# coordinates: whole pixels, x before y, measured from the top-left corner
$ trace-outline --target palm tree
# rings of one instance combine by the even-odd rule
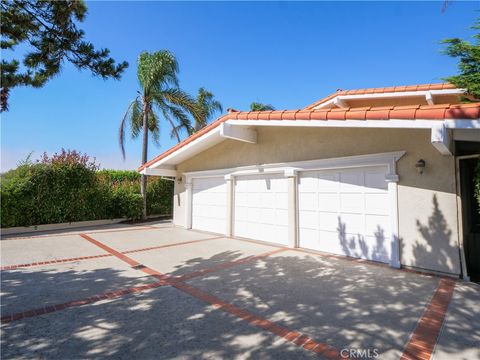
[[[223,108],[220,102],[214,99],[214,95],[209,91],[202,87],[198,91],[195,101],[196,106],[197,110],[197,114],[193,114],[194,124],[192,127],[191,122],[184,122],[180,121],[178,125],[172,129],[171,137],[177,137],[181,130],[185,130],[190,136],[194,133],[207,125],[208,121],[217,111],[222,112]]]
[[[197,95],[195,100],[197,108],[199,112],[198,116],[194,116],[194,131],[197,131],[206,126],[208,122],[211,118],[216,112],[223,112],[223,108],[220,102],[214,99],[214,94],[202,87],[198,91]]]
[[[142,164],[147,163],[149,131],[157,144],[159,140],[160,123],[159,119],[162,115],[174,129],[178,125],[174,122],[189,123],[189,118],[187,114],[197,115],[197,110],[195,106],[195,101],[178,87],[178,64],[173,54],[166,50],[162,50],[154,53],[142,52],[139,57],[137,75],[141,89],[135,99],[130,103],[120,124],[119,139],[122,155],[125,160],[125,130],[128,120],[131,130],[132,138],[137,138],[142,132],[143,136],[142,151]],[[146,199],[147,177],[142,174],[141,181],[141,191],[143,198],[143,216],[146,217]],[[178,133],[176,138],[180,141]]]
[[[252,102],[250,106],[250,110],[253,111],[264,111],[275,110],[274,106],[273,106],[270,104],[265,104],[257,102]]]

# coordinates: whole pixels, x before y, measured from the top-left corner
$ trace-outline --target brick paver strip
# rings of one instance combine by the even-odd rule
[[[1,323],[5,323],[26,318],[45,314],[66,309],[67,308],[75,307],[93,303],[98,301],[115,298],[129,294],[141,292],[169,284],[165,281],[159,281],[150,284],[127,288],[96,295],[78,300],[74,300],[66,303],[47,306],[23,312],[8,315],[1,317]]]
[[[42,261],[31,263],[21,264],[9,265],[0,267],[1,272],[2,271],[7,270],[12,270],[20,268],[26,268],[31,267],[49,265],[51,264],[62,263],[80,261],[94,259],[107,257],[111,257],[113,255],[111,254],[103,254],[99,255],[88,256],[73,258],[69,258],[54,260]]]
[[[25,268],[32,267],[49,265],[59,263],[73,262],[77,261],[81,261],[100,258],[114,256],[108,252],[107,254],[88,256],[82,257],[61,259],[53,260],[41,261],[33,263],[21,264],[9,265],[1,267],[0,268],[1,271],[6,270],[12,270],[20,268]],[[121,252],[123,254],[142,252],[156,250],[164,248],[177,246],[218,239],[224,238],[221,236],[203,239],[189,241],[179,242],[168,244],[151,247],[135,249],[130,250]]]
[[[416,328],[412,334],[409,341],[405,347],[401,360],[429,360],[432,354],[442,327],[448,308],[454,292],[456,281],[449,279],[440,279],[439,285],[431,299],[418,323]]]

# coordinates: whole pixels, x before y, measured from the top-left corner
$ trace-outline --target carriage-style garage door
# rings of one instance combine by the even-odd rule
[[[235,181],[234,210],[234,235],[236,236],[288,245],[288,189],[287,180],[283,175],[277,175],[271,174],[266,175],[238,176]]]
[[[390,214],[389,197],[385,180],[386,166],[360,168],[306,172],[300,174],[298,187],[299,195],[298,203],[299,209],[299,246],[326,252],[389,263],[391,251],[390,244]]]
[[[195,229],[222,234],[226,234],[227,224],[227,187],[223,176],[221,177],[201,178],[193,179],[192,190],[192,228]]]

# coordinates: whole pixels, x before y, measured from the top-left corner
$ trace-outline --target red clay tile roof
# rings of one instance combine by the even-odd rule
[[[480,119],[480,102],[476,103],[457,104],[427,105],[391,106],[373,107],[329,109],[320,109],[316,110],[308,109],[265,111],[249,111],[245,112],[235,111],[226,114],[207,126],[158,156],[138,168],[139,171],[153,164],[217,127],[222,123],[228,120],[244,120],[248,121],[257,120],[283,120],[287,121],[304,120],[313,120],[318,121],[337,120],[380,120],[398,119],[411,120],[419,119],[426,120],[463,119]]]
[[[358,95],[380,93],[402,92],[413,91],[423,91],[438,90],[453,89],[457,88],[452,84],[446,83],[440,83],[438,84],[426,84],[403,86],[386,87],[378,88],[372,88],[349,90],[338,90],[334,93],[304,108],[305,110],[311,109],[336,97],[336,96],[349,95]]]

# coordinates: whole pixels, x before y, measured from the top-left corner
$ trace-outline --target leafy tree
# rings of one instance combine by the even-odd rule
[[[127,61],[117,64],[109,55],[109,49],[96,50],[92,44],[84,39],[84,31],[77,28],[77,23],[84,21],[87,11],[85,3],[81,0],[44,1],[39,0],[6,0],[1,2],[1,50],[15,50],[18,45],[27,49],[21,65],[19,58],[6,60],[4,53],[1,65],[1,111],[7,111],[10,90],[18,86],[25,86],[42,87],[47,81],[60,72],[62,64],[66,61],[70,62],[80,69],[88,69],[96,76],[119,79],[124,70],[128,65]]]
[[[142,164],[147,163],[149,134],[150,132],[155,142],[159,142],[160,122],[161,115],[170,123],[177,138],[180,141],[177,129],[179,123],[190,123],[188,113],[197,116],[195,101],[187,94],[178,87],[178,63],[173,54],[166,50],[162,50],[154,53],[143,52],[139,55],[137,76],[141,87],[139,94],[129,105],[120,125],[119,140],[123,157],[125,158],[125,130],[128,121],[130,126],[132,138],[136,138],[142,133],[143,140],[142,149]],[[146,200],[147,177],[142,174],[141,183],[141,191],[143,198],[143,213],[145,218],[147,209]]]
[[[275,108],[270,104],[265,104],[257,102],[252,102],[250,106],[250,110],[253,111],[264,111],[275,110]]]
[[[459,75],[451,76],[444,79],[458,87],[467,89],[470,94],[477,99],[480,98],[480,33],[476,33],[473,37],[476,41],[473,43],[457,38],[453,38],[444,40],[441,42],[448,45],[443,51],[444,54],[455,58],[459,58],[458,66],[460,73]],[[480,17],[472,28],[478,30],[480,29]]]

